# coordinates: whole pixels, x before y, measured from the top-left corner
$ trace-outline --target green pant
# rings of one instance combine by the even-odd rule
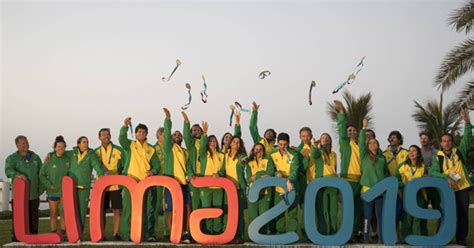
[[[325,187],[318,192],[316,201],[317,217],[318,229],[322,235],[334,235],[337,231],[337,225],[338,217],[337,219],[338,209],[338,192],[336,188],[329,187]]]
[[[245,205],[246,200],[245,193],[242,189],[238,189],[237,191],[238,197],[238,225],[237,229],[236,238],[240,239],[241,241],[244,237],[244,227],[245,229],[244,214]],[[227,196],[224,196],[224,203],[223,207],[224,211],[223,221],[224,225],[224,230],[225,230],[227,226],[228,216],[228,203]],[[230,207],[234,207],[236,206],[232,206]]]
[[[267,194],[261,195],[260,196],[258,201],[253,203],[249,202],[248,203],[248,211],[249,223],[250,223],[260,215],[267,211],[269,208],[271,200],[270,190],[268,190]],[[261,233],[265,234],[269,234],[269,227],[270,226],[266,225],[261,229]]]
[[[285,219],[285,213],[284,213],[276,218],[276,231],[279,233],[292,232],[292,231],[296,232],[297,230],[297,203],[294,203],[290,205],[286,211],[287,217],[286,222]],[[274,205],[278,204],[279,202],[283,200],[282,198],[283,196],[279,194],[279,193],[275,191],[274,196]]]
[[[204,188],[200,188],[200,197],[203,208],[217,208],[222,209],[223,205],[223,190],[219,188],[218,189]],[[223,226],[222,215],[217,218],[209,219],[205,220],[206,224],[205,228],[206,228],[208,234],[217,234],[223,232]]]
[[[147,214],[148,220],[147,233],[146,237],[156,237],[156,230],[155,228],[158,220],[158,227],[163,230],[163,235],[169,235],[169,232],[165,222],[164,218],[161,218],[162,222],[159,223],[160,218],[159,217],[160,215],[163,216],[164,212],[163,208],[164,204],[164,187],[156,187],[149,189],[150,191],[147,197]]]
[[[90,189],[77,189],[76,192],[77,202],[79,206],[79,216],[80,224],[82,232],[84,231],[86,215],[88,210],[88,206],[90,193]]]
[[[441,211],[440,202],[440,198],[439,194],[436,190],[435,188],[426,188],[427,200],[426,205],[427,207],[430,202],[432,206],[432,209],[435,209]],[[426,236],[428,235],[427,219],[422,219],[420,225],[421,231],[421,235]],[[436,230],[440,229],[439,228],[439,221],[436,221]]]
[[[124,188],[122,192],[123,192],[122,204],[123,206],[121,218],[120,223],[120,230],[122,239],[126,241],[130,241],[131,219],[131,197],[128,189]],[[151,189],[147,189],[144,199],[145,201],[143,205],[142,214],[142,240],[144,239],[147,233],[148,227],[148,220],[147,211],[148,199],[150,199],[150,195],[154,191]]]
[[[201,200],[200,193],[200,189],[195,187],[190,184],[189,185],[190,194],[191,204],[191,209],[194,210],[195,210],[201,207]]]
[[[412,216],[405,212],[404,219],[402,223],[401,232],[401,237],[404,241],[406,237],[411,234],[417,235],[421,235],[421,219],[416,218]],[[425,208],[427,207],[426,201],[423,197],[422,191],[417,192],[417,203],[420,207]]]
[[[361,230],[362,211],[361,206],[362,206],[361,195],[360,193],[361,189],[360,182],[354,182],[348,181],[351,187],[353,192],[354,210],[354,224],[353,229],[352,236],[357,236]]]

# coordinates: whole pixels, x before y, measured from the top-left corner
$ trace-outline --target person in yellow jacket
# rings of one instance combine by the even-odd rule
[[[466,167],[467,166],[466,161],[468,154],[469,148],[472,143],[472,126],[471,124],[468,110],[462,110],[461,116],[465,123],[463,136],[461,142],[457,148],[453,146],[453,136],[449,132],[442,135],[440,144],[441,149],[434,158],[432,162],[431,175],[448,180],[450,187],[455,191],[456,207],[457,220],[456,227],[456,244],[465,246],[469,225],[469,215],[470,191],[473,185]]]
[[[406,161],[408,155],[408,151],[402,147],[403,143],[403,137],[400,132],[395,130],[389,133],[388,139],[389,145],[383,154],[387,161],[387,167],[390,176],[396,176],[396,172],[398,167],[400,163]],[[404,214],[402,200],[398,194],[397,198],[396,209],[396,227],[398,236],[400,236],[400,223],[404,218]]]
[[[219,151],[219,146],[217,138],[213,135],[207,137],[208,127],[208,123],[203,121],[202,125],[203,129],[203,133],[200,140],[201,146],[200,152],[201,170],[200,176],[209,176],[216,177],[224,176],[222,173],[222,168],[224,165],[224,154]],[[203,208],[222,208],[223,204],[223,189],[221,188],[209,187],[211,188],[201,188],[199,192]],[[212,219],[206,219],[206,229],[209,234],[217,234],[223,232],[223,223],[222,216]]]
[[[339,141],[341,161],[340,168],[341,166],[340,177],[347,181],[351,186],[353,192],[354,208],[354,226],[352,236],[350,242],[354,243],[358,243],[361,238],[359,234],[362,230],[362,202],[360,197],[361,187],[360,183],[361,177],[361,161],[360,150],[358,140],[359,133],[355,126],[347,123],[344,106],[339,100],[334,101],[337,112],[337,126]]]
[[[276,187],[274,195],[274,205],[278,204],[281,200],[285,198],[285,194],[290,191],[294,190],[298,193],[298,185],[297,178],[300,162],[299,152],[289,149],[290,139],[289,135],[285,133],[280,133],[277,138],[278,140],[278,148],[273,150],[270,154],[270,161],[275,167],[275,176],[281,178],[287,179],[288,192],[281,187]],[[281,215],[276,218],[276,230],[278,233],[282,233],[294,231],[296,232],[297,228],[297,203],[295,202],[289,206],[287,211],[288,217],[287,221],[285,221],[285,216]]]
[[[147,143],[147,139],[148,129],[146,125],[142,124],[137,125],[135,129],[135,134],[136,140],[129,140],[127,137],[127,131],[131,123],[131,118],[127,117],[124,121],[124,125],[121,127],[119,137],[119,142],[126,154],[126,160],[123,171],[123,174],[128,176],[134,179],[138,182],[150,176],[157,175],[159,171],[159,160],[154,147]],[[126,241],[130,240],[130,230],[131,202],[129,190],[123,189],[123,209],[120,226],[121,238]],[[143,228],[147,229],[148,223],[148,216],[144,216],[143,221]],[[144,215],[148,213],[146,207],[143,211]],[[146,237],[147,233],[143,232]],[[148,199],[148,195],[144,197]]]
[[[332,139],[330,135],[326,133],[322,133],[319,140],[315,141],[311,148],[310,162],[307,164],[310,166],[307,170],[307,175],[308,185],[313,180],[317,178],[328,177],[337,177],[337,158],[335,153],[332,149]],[[329,235],[335,234],[337,230],[337,225],[338,217],[337,219],[338,207],[338,192],[336,188],[329,187],[325,187],[318,192],[317,199],[318,226],[322,234]]]
[[[423,162],[423,158],[420,147],[413,145],[409,147],[409,151],[408,157],[405,161],[400,164],[396,172],[396,176],[399,181],[399,188],[401,189],[399,193],[401,196],[403,193],[403,189],[408,182],[414,179],[423,177],[427,175],[427,168]],[[421,220],[410,215],[406,213],[402,222],[401,235],[403,241],[409,234],[421,235]],[[417,194],[417,202],[420,207],[427,208],[427,197],[425,189],[421,189]]]
[[[108,175],[118,175],[122,174],[123,167],[123,163],[125,154],[122,148],[116,145],[111,142],[111,136],[109,128],[103,128],[99,130],[98,137],[101,142],[101,146],[95,149],[95,153],[99,158],[99,160],[103,166],[108,169]],[[122,192],[121,188],[117,185],[112,185],[105,194],[104,199],[104,227],[106,224],[105,211],[111,207],[113,212],[113,237],[114,241],[121,241],[121,238],[119,234],[120,221],[122,206]]]

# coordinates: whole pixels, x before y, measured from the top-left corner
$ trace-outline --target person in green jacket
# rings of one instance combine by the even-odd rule
[[[274,176],[275,170],[274,165],[271,163],[269,158],[266,154],[264,145],[260,143],[256,143],[252,148],[246,167],[246,179],[249,189],[253,183],[257,180],[264,177],[270,176]],[[252,203],[248,201],[248,210],[249,224],[260,215],[266,212],[269,208],[270,204],[272,200],[270,190],[266,189],[261,191],[258,201]],[[261,233],[269,234],[269,228],[267,224],[261,229]]]
[[[361,131],[359,135],[359,147],[360,151],[362,172],[360,184],[361,184],[361,192],[363,193],[369,190],[373,186],[384,179],[390,175],[387,169],[387,162],[385,157],[379,151],[379,142],[375,139],[370,139],[366,144],[366,133],[365,131],[368,127],[368,120],[364,117],[363,124],[364,131]],[[377,224],[378,243],[382,242],[383,238],[380,231],[381,225],[381,217],[383,205],[383,196],[380,196],[369,202],[363,201],[364,220],[363,221],[363,243],[369,243],[369,231],[374,207],[375,211],[378,225]]]
[[[72,151],[68,152],[71,156],[71,165],[68,172],[68,176],[72,177],[76,184],[77,202],[79,206],[79,214],[81,229],[84,232],[85,220],[88,209],[88,205],[91,187],[92,170],[94,169],[98,176],[104,176],[107,170],[99,161],[98,157],[93,150],[89,148],[88,137],[82,136],[77,139],[77,147],[74,147]]]
[[[359,151],[358,136],[358,131],[353,125],[347,124],[345,109],[341,102],[336,100],[334,101],[337,112],[338,110],[337,121],[337,127],[339,140],[341,163],[340,177],[347,181],[351,186],[353,192],[354,210],[354,226],[352,236],[350,242],[355,243],[359,243],[359,233],[361,230],[361,224],[362,212],[361,208],[362,204],[360,196],[361,186],[360,187],[361,173],[361,159]]]
[[[308,164],[312,166],[309,170],[308,177],[313,179],[325,177],[337,177],[337,158],[335,153],[332,149],[332,139],[330,135],[326,133],[322,133],[319,140],[315,141],[311,148],[310,160]],[[336,188],[330,187],[325,187],[318,193],[316,203],[317,201],[318,226],[322,234],[327,235],[332,235],[336,233],[338,229],[337,227],[338,201],[338,192]]]
[[[127,137],[128,129],[131,123],[131,118],[127,117],[124,121],[124,123],[120,130],[119,138],[119,142],[125,153],[126,160],[124,164],[123,174],[132,178],[138,182],[150,176],[157,175],[159,171],[159,160],[155,149],[151,144],[147,143],[147,139],[148,129],[146,125],[142,124],[138,124],[135,128],[135,136],[136,140],[129,140]],[[130,193],[125,187],[123,190],[123,208],[120,226],[121,238],[126,241],[130,240],[131,216],[131,204]],[[143,220],[143,226],[144,230],[147,230],[149,217],[147,207],[143,211],[144,215]],[[153,194],[153,190],[148,190],[145,200],[149,198],[150,194]],[[146,231],[142,233],[145,237],[149,234]],[[147,202],[145,202],[144,206],[147,206]]]
[[[403,189],[408,182],[414,179],[421,178],[427,176],[427,166],[424,164],[422,155],[421,148],[415,145],[409,147],[407,159],[399,165],[395,175],[399,182],[399,195],[402,200],[403,198]],[[401,239],[404,240],[409,234],[421,235],[421,219],[412,216],[407,213],[405,213],[401,228]],[[421,189],[417,194],[416,200],[419,206],[424,208],[428,208],[427,202],[427,198],[426,189]]]
[[[51,232],[57,232],[57,219],[60,209],[60,205],[62,205],[61,195],[62,191],[62,180],[64,176],[67,176],[71,160],[69,156],[65,153],[66,143],[63,136],[57,136],[53,145],[54,153],[50,157],[49,161],[43,165],[40,171],[40,181],[47,193],[47,198],[50,209],[50,224]],[[61,234],[65,235],[65,225],[63,212],[61,208],[60,230]]]
[[[208,126],[207,122],[203,122],[202,125],[203,129],[203,133],[200,140],[200,153],[201,171],[200,176],[205,176],[217,178],[224,175],[222,173],[222,168],[224,164],[224,154],[219,151],[219,146],[217,138],[213,135],[207,137]],[[223,189],[216,187],[200,188],[200,197],[203,208],[222,208],[223,204]],[[217,217],[219,218],[206,219],[206,229],[209,234],[220,234],[223,230],[222,216]]]
[[[199,124],[194,124],[191,128],[187,114],[183,110],[182,115],[184,120],[183,131],[183,137],[188,153],[189,173],[191,179],[195,177],[200,175],[201,171],[201,163],[199,158],[200,150],[200,140],[203,130]],[[191,199],[191,205],[192,211],[201,207],[200,189],[193,186],[189,184],[190,195]]]
[[[188,183],[189,181],[189,173],[187,159],[188,157],[186,149],[181,146],[183,139],[180,131],[175,131],[172,135],[171,130],[172,126],[171,115],[168,109],[163,108],[166,117],[164,123],[164,139],[163,143],[164,175],[167,176],[172,177],[180,183],[183,194],[184,211],[183,213],[184,217],[183,230],[181,241],[181,243],[190,243],[191,239],[189,232],[189,218],[191,209],[190,204],[190,199]],[[171,229],[173,204],[170,192],[165,188],[165,204],[166,222],[168,229]]]
[[[39,197],[42,192],[40,185],[39,173],[42,166],[42,162],[39,156],[34,152],[29,150],[29,143],[27,137],[20,135],[15,138],[15,143],[18,151],[10,155],[6,158],[5,165],[5,175],[13,181],[17,178],[21,178],[29,181],[29,199],[28,203],[29,215],[29,232],[32,234],[38,234],[38,221]],[[12,220],[12,241],[14,242],[18,241],[14,233],[14,223]],[[13,210],[13,203],[14,199],[12,199],[12,212]]]
[[[261,137],[259,133],[257,124],[258,120],[258,111],[260,106],[259,104],[258,106],[256,102],[252,102],[253,106],[252,111],[249,127],[251,136],[254,143],[254,144],[258,143],[262,143],[265,147],[265,149],[267,153],[268,156],[273,149],[275,145],[276,141],[276,135],[277,135],[274,129],[267,129],[264,133],[264,137]]]
[[[231,180],[235,185],[237,189],[238,199],[239,204],[238,209],[239,210],[238,217],[238,225],[237,232],[235,238],[231,242],[231,244],[238,244],[243,243],[245,222],[244,224],[244,216],[246,184],[244,176],[245,161],[246,157],[246,152],[243,140],[238,136],[234,136],[231,138],[229,150],[225,154],[224,161],[224,165],[221,170],[220,174]],[[228,205],[227,196],[224,199],[224,215],[225,225],[227,222],[227,217]]]
[[[233,136],[231,133],[227,132],[223,135],[223,136],[221,140],[221,152],[225,154],[229,150],[230,146],[231,140]],[[241,136],[241,130],[240,119],[241,115],[240,111],[235,110],[235,116],[234,114],[236,121],[234,127],[234,136],[242,137]]]
[[[297,178],[299,166],[300,164],[298,152],[293,150],[289,149],[290,138],[288,134],[284,133],[280,133],[277,138],[278,140],[278,149],[274,149],[269,155],[270,161],[275,167],[275,176],[281,178],[287,179],[287,191],[279,187],[276,187],[273,201],[274,205],[278,204],[285,196],[287,193],[293,190],[298,193],[298,185]],[[296,202],[290,206],[287,211],[288,217],[287,221],[285,221],[285,216],[281,215],[276,218],[276,231],[279,233],[297,231],[297,204]]]
[[[110,128],[101,128],[98,133],[98,137],[102,144],[94,150],[100,161],[103,167],[107,169],[109,175],[122,175],[123,165],[125,159],[125,153],[122,148],[116,145],[111,142]],[[104,226],[106,226],[106,211],[111,207],[113,214],[113,241],[122,241],[119,232],[122,204],[122,191],[119,185],[114,185],[109,187],[104,196],[104,210],[103,212]]]
[[[431,170],[431,176],[438,177],[447,180],[450,186],[455,191],[457,221],[456,222],[456,244],[465,246],[469,225],[469,215],[470,191],[473,185],[466,167],[467,166],[466,162],[468,155],[469,148],[472,143],[472,126],[471,124],[468,110],[462,110],[461,116],[465,123],[463,137],[458,147],[453,147],[453,135],[449,133],[442,134],[440,145],[441,149],[433,159]]]

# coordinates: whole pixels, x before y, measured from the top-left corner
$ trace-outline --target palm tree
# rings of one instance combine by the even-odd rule
[[[359,130],[362,126],[362,122],[364,118],[366,118],[370,121],[372,118],[371,112],[373,107],[372,104],[372,97],[371,93],[364,94],[358,98],[354,96],[348,91],[344,91],[342,94],[344,101],[346,118],[349,123],[353,125]],[[332,121],[337,122],[337,115],[338,113],[335,107],[335,103],[329,102],[327,104],[327,112],[330,117]]]
[[[411,115],[417,123],[421,131],[426,131],[432,135],[433,139],[433,143],[435,147],[439,147],[439,143],[441,139],[442,134],[447,132],[452,134],[455,138],[455,143],[458,143],[461,135],[460,133],[461,129],[461,120],[459,117],[460,108],[457,102],[453,102],[449,104],[443,108],[443,94],[440,94],[440,98],[439,101],[433,100],[428,101],[424,106],[418,102],[414,100],[415,106],[415,112]]]
[[[446,55],[435,78],[435,86],[443,91],[445,91],[457,82],[460,77],[474,69],[474,39],[470,38],[457,46]],[[474,23],[474,1],[468,0],[463,7],[454,11],[447,22],[458,32],[464,32],[469,35]],[[462,91],[459,100],[456,102],[461,105],[467,105],[470,109],[474,109],[474,102],[473,98],[474,90],[474,84],[472,80],[470,80]]]

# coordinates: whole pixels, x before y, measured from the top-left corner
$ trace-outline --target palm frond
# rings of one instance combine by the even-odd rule
[[[449,25],[454,27],[454,29],[458,32],[465,31],[467,35],[467,33],[469,33],[473,25],[474,19],[474,1],[470,0],[468,0],[464,6],[460,8],[453,11],[448,20]]]

